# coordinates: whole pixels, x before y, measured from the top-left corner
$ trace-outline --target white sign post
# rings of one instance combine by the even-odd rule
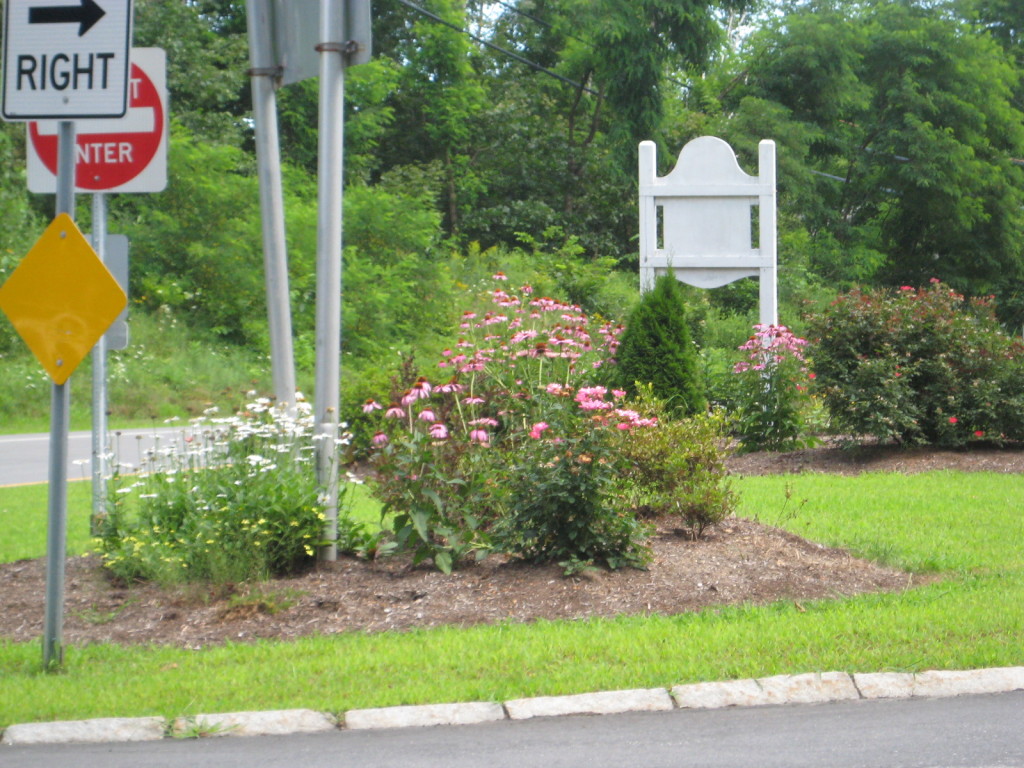
[[[750,176],[741,169],[731,148],[725,141],[715,137],[699,137],[684,146],[672,171],[662,178],[656,175],[656,145],[648,140],[639,145],[640,283],[642,292],[651,289],[657,276],[671,273],[682,282],[702,288],[719,287],[744,277],[757,276],[760,282],[760,323],[766,325],[777,325],[775,143],[767,139],[759,143],[759,176]],[[757,238],[753,236],[753,210],[757,208]]]
[[[132,0],[78,0],[72,4],[61,4],[61,0],[6,0],[4,51],[3,117],[10,122],[40,119],[70,120],[99,117],[120,117],[126,112]]]

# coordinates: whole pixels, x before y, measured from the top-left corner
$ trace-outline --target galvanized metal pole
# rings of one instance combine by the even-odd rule
[[[98,535],[100,522],[105,514],[106,506],[107,387],[107,341],[104,333],[97,342],[92,353],[92,489],[92,511],[90,530],[92,535]],[[101,262],[106,262],[107,219],[106,198],[104,193],[95,193],[92,197],[92,244]]]
[[[345,45],[342,39],[344,27],[342,0],[320,0],[320,68],[318,170],[319,197],[318,218],[315,404],[318,478],[327,516],[324,537],[329,543],[320,549],[320,560],[334,561],[337,557],[338,469],[337,439],[338,435],[340,396],[341,298],[342,288],[343,118]]]
[[[67,468],[70,393],[70,381],[52,386],[49,464],[47,558],[43,651],[43,664],[46,669],[58,667],[63,663],[63,613],[66,546]],[[60,121],[58,125],[58,145],[56,215],[64,213],[74,217],[75,143],[75,124],[70,121]]]
[[[251,69],[250,70],[258,175],[259,179],[265,279],[274,392],[279,402],[294,405],[296,389],[284,217],[284,212],[275,89],[275,79],[280,76],[273,54],[271,34],[271,0],[247,0],[247,21]]]

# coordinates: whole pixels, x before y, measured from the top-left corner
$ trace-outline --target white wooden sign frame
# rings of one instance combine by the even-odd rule
[[[645,140],[639,146],[640,289],[642,293],[652,288],[657,277],[670,272],[681,282],[703,288],[719,287],[745,277],[759,277],[760,323],[777,326],[776,168],[775,143],[768,139],[759,143],[759,176],[750,176],[740,168],[732,148],[720,138],[704,136],[685,144],[672,171],[664,177],[657,177],[656,143]],[[757,239],[753,238],[754,209],[757,208]]]

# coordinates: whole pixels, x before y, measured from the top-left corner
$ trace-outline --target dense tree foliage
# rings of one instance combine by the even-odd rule
[[[724,132],[753,125],[784,142],[780,176],[784,206],[796,225],[808,233],[811,266],[822,278],[919,284],[936,275],[971,293],[1002,292],[1022,276],[1024,233],[1024,116],[1015,102],[1021,70],[992,35],[930,3],[850,3],[816,0],[798,5],[752,38],[739,83],[732,84],[721,105],[746,121],[726,120]]]
[[[966,294],[996,294],[1004,320],[1024,321],[1024,112],[1020,0],[808,0],[777,2],[670,0],[377,0],[374,4],[374,60],[347,73],[345,348],[362,361],[447,323],[452,288],[487,265],[531,264],[531,279],[563,287],[578,304],[600,304],[597,288],[609,268],[632,274],[636,264],[636,143],[653,137],[667,163],[690,138],[709,133],[728,139],[751,171],[759,139],[774,138],[779,147],[781,297],[785,303],[850,284],[920,284],[935,275]],[[229,341],[262,345],[265,318],[243,1],[239,0],[136,0],[135,45],[159,45],[168,51],[171,125],[170,186],[160,195],[117,195],[110,201],[111,229],[133,237],[133,300],[147,309],[172,311]],[[293,304],[300,362],[313,334],[318,83],[313,79],[278,90],[286,187]],[[25,193],[23,127],[0,125],[0,180],[0,279],[27,249],[52,212],[52,198]],[[749,280],[712,293],[720,311],[744,313],[756,299]],[[11,330],[0,323],[0,349],[10,346]],[[85,200],[79,218],[89,227]]]

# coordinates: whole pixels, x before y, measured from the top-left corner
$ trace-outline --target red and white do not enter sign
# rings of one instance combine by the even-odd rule
[[[123,118],[76,120],[76,137],[75,189],[79,192],[158,192],[166,187],[167,112],[166,107],[166,63],[164,50],[157,48],[134,48],[131,52],[129,79],[128,110]],[[38,193],[54,193],[56,189],[57,149],[57,121],[28,122],[27,165],[29,190]]]

